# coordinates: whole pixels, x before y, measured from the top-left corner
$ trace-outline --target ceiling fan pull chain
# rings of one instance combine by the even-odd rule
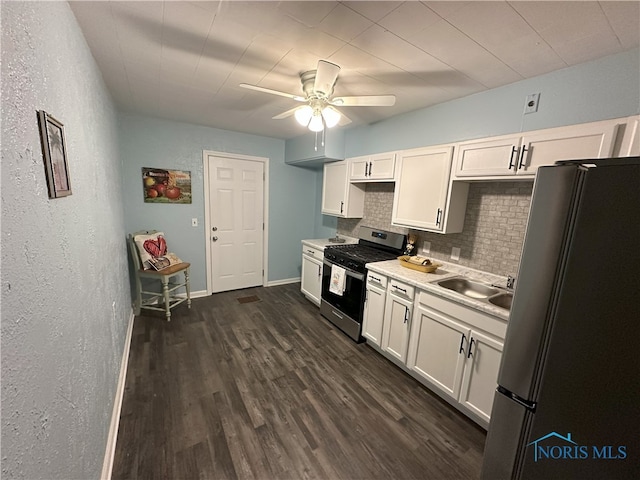
[[[315,132],[315,140],[314,149],[317,153],[318,149],[318,132]]]
[[[325,134],[326,128],[323,128],[322,133],[322,141],[321,146],[324,147],[325,145]]]

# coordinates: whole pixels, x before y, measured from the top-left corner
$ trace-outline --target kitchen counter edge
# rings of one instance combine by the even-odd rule
[[[480,300],[473,299],[440,286],[432,282],[456,276],[461,276],[488,284],[504,285],[507,278],[435,259],[434,263],[442,264],[435,273],[425,273],[409,269],[400,265],[399,261],[397,259],[387,261],[370,263],[366,264],[367,269],[407,283],[422,290],[504,320],[509,321],[509,311]]]
[[[344,238],[346,242],[340,243],[331,242],[328,238],[318,239],[306,239],[301,241],[302,244],[314,248],[323,250],[327,246],[339,245],[350,244],[358,243],[358,239],[353,238],[341,235],[340,238]]]

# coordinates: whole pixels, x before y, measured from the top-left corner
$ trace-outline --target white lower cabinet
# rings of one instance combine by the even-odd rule
[[[382,336],[384,317],[384,313],[386,297],[387,277],[376,273],[369,272],[367,278],[365,302],[363,320],[362,336],[366,338],[368,343],[373,344],[380,347],[382,342]]]
[[[465,307],[421,291],[417,298],[410,339],[407,367],[428,386],[433,389],[484,427],[488,427],[501,359],[506,322],[478,311],[471,311]],[[481,329],[488,328],[488,332]]]
[[[384,318],[381,347],[383,351],[402,363],[406,363],[407,357],[413,307],[414,291],[413,287],[405,284],[394,279],[390,279],[387,291],[384,312]]]
[[[434,387],[455,400],[459,397],[462,375],[466,354],[464,339],[469,332],[467,327],[426,309],[421,305],[417,305],[412,334],[411,354],[409,360],[408,367],[430,383]]]
[[[321,299],[322,278],[323,258],[323,250],[319,249],[303,244],[301,276],[301,292],[312,302],[319,306]]]
[[[459,400],[462,407],[484,420],[488,425],[490,418],[499,370],[503,347],[504,343],[472,329],[469,334],[470,343],[464,370]]]

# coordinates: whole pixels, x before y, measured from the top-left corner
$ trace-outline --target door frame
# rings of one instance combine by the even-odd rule
[[[204,197],[205,250],[206,264],[206,275],[207,295],[213,294],[213,272],[211,266],[212,257],[211,248],[210,194],[209,175],[209,164],[208,157],[212,156],[224,158],[231,160],[237,160],[254,161],[263,163],[263,219],[264,223],[263,236],[263,269],[262,286],[266,286],[268,277],[268,245],[269,219],[268,215],[269,209],[269,158],[245,155],[232,153],[207,150],[203,150],[203,175]]]

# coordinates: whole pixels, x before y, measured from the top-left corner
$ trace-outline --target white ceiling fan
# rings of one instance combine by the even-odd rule
[[[352,121],[334,107],[365,106],[393,106],[395,102],[395,95],[350,96],[332,97],[334,88],[340,69],[338,65],[326,61],[320,60],[316,69],[300,74],[304,96],[289,93],[244,83],[238,86],[257,91],[286,97],[305,104],[293,108],[273,117],[273,119],[283,119],[293,115],[300,124],[307,127],[312,131],[317,132],[323,131],[325,127],[331,128],[336,125],[346,125]]]

